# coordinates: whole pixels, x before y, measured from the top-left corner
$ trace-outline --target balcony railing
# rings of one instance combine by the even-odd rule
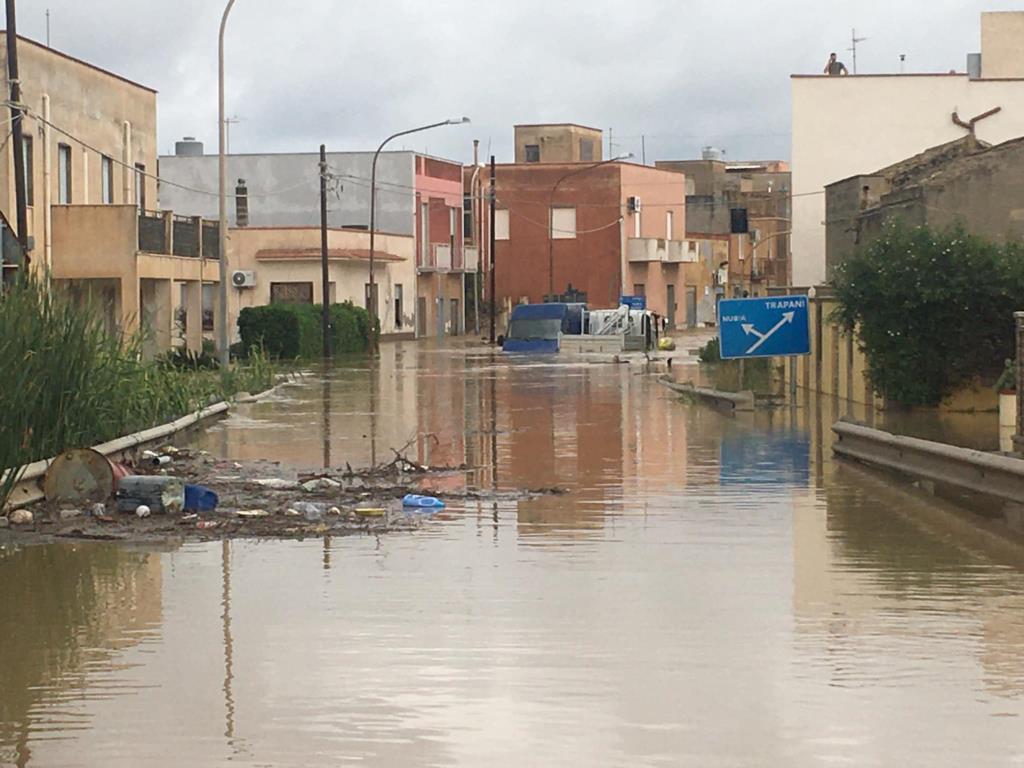
[[[426,260],[422,251],[419,252],[417,267],[420,272],[477,272],[479,261],[479,250],[474,246],[461,247],[457,246],[453,249],[449,243],[435,243],[430,245]]]
[[[630,262],[659,262],[674,263],[695,262],[699,260],[697,248],[691,248],[690,241],[682,241],[657,238],[632,238],[627,241],[627,257]]]
[[[165,255],[172,255],[190,258],[198,258],[219,259],[219,241],[218,222],[205,220],[200,217],[187,217],[174,214],[169,211],[141,211],[138,216],[138,249],[142,252]]]

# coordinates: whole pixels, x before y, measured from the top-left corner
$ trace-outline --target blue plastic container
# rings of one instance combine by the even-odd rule
[[[184,491],[184,508],[189,511],[198,512],[206,512],[213,511],[217,506],[219,500],[217,494],[205,486],[186,484]]]
[[[408,494],[403,497],[403,506],[408,507],[435,509],[445,508],[445,503],[436,497],[413,494]]]

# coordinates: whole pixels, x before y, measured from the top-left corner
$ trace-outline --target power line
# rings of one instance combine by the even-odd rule
[[[32,109],[20,104],[16,106],[27,116],[39,121],[83,147],[140,176],[150,178],[161,184],[208,196],[219,197],[219,192],[191,186],[171,180],[138,168],[109,155],[62,127],[44,118]],[[247,193],[249,198],[271,197],[311,185],[309,181],[305,181],[268,192]],[[5,105],[10,106],[11,102],[7,101]]]
[[[620,224],[623,220],[621,216],[606,224],[586,230],[566,230],[542,223],[520,213],[513,208],[509,207],[504,209],[509,211],[510,215],[528,222],[542,229],[565,234],[583,235],[598,232]],[[505,204],[501,199],[496,198],[495,202]]]

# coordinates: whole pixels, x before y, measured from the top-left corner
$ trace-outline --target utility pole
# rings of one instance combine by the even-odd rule
[[[218,39],[218,184],[219,210],[218,287],[219,301],[217,309],[217,341],[219,364],[223,375],[227,374],[230,364],[230,336],[228,328],[228,297],[227,210],[226,185],[226,136],[224,43],[226,24],[235,0],[227,0],[220,23]]]
[[[480,223],[481,213],[477,190],[479,182],[479,139],[473,139],[473,166],[474,170],[470,185],[470,208],[472,224],[472,238],[477,250],[477,263],[473,273],[473,299],[474,333],[478,338],[480,333],[479,312],[480,293],[479,295],[481,256],[484,250],[480,234],[481,228]]]
[[[48,7],[45,14],[46,20],[46,44],[49,49],[50,45],[50,10]]]
[[[642,151],[642,165],[646,165],[646,154],[645,135],[641,135]]]
[[[325,144],[320,144],[320,218],[321,252],[322,308],[322,332],[323,358],[328,359],[332,357],[330,326],[330,308],[328,256],[327,213],[327,173],[326,150]]]
[[[17,237],[23,251],[24,267],[29,264],[25,162],[23,134],[23,113],[16,105],[20,104],[21,94],[18,66],[15,0],[6,0],[6,34],[8,75],[10,82],[10,91],[12,127],[12,146],[14,157],[15,194]]]
[[[489,237],[490,265],[489,285],[490,301],[490,320],[489,337],[490,343],[494,344],[496,340],[496,280],[495,275],[496,261],[495,244],[496,240],[495,233],[496,209],[496,167],[495,156],[491,154],[490,161],[489,215],[490,226]]]

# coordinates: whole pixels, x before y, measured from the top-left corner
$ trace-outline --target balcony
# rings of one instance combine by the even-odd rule
[[[193,258],[219,259],[219,243],[218,222],[195,217],[180,216],[168,211],[157,212],[141,211],[138,216],[138,250],[145,253],[162,254]]]
[[[478,271],[479,267],[479,249],[475,246],[468,246],[464,248],[464,271],[468,273],[474,273]]]
[[[477,271],[478,251],[475,247],[453,248],[449,243],[431,244],[428,258],[425,263],[421,253],[417,268],[419,273],[436,272],[473,272]]]
[[[661,238],[632,238],[627,241],[627,257],[629,262],[634,263],[652,262],[675,263],[694,263],[698,261],[698,254],[697,243],[693,241],[668,240]]]

